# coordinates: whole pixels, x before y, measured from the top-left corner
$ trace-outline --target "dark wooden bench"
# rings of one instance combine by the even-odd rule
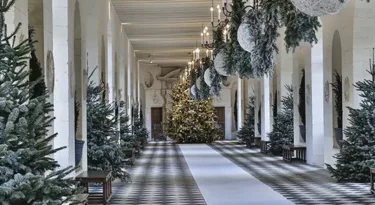
[[[371,167],[373,168],[370,168],[370,179],[371,187],[370,192],[373,194],[375,194],[374,182],[375,168],[375,167]]]
[[[112,196],[112,176],[110,171],[86,171],[88,172],[84,172],[76,177],[76,180],[80,182],[80,185],[84,187],[85,191],[88,195],[88,203],[92,203],[107,204],[111,198]],[[101,193],[90,193],[89,190],[89,183],[101,183],[103,187],[103,192]]]
[[[124,149],[123,152],[125,156],[124,155],[124,160],[123,162],[127,165],[133,166],[135,162],[136,156],[135,150],[134,148],[130,148],[128,149]]]
[[[272,142],[268,141],[261,140],[260,143],[261,152],[267,154],[268,154],[268,150],[270,149],[271,143]]]
[[[299,161],[306,162],[306,146],[298,146],[290,145],[287,145],[283,146],[283,160],[291,163],[293,161]]]

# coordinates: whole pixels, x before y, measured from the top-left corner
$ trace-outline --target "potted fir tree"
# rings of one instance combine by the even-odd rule
[[[80,104],[77,99],[77,98],[76,94],[74,99],[75,103],[75,135],[76,133],[75,141],[75,165],[77,165],[81,162],[83,150],[83,148],[85,141],[79,139],[82,139],[82,136],[78,136],[78,132],[77,134],[78,129],[79,117],[80,112],[79,110]]]
[[[332,84],[331,82],[332,88],[332,90],[334,94],[334,98],[335,108],[337,115],[337,126],[334,130],[335,135],[337,144],[341,147],[341,142],[343,138],[342,121],[342,115],[343,111],[342,102],[342,78],[336,69],[334,72],[334,80]]]
[[[301,126],[300,124],[300,133],[302,138],[305,143],[306,141],[306,123],[305,106],[305,71],[303,68],[302,72],[302,76],[299,91],[299,103],[298,108],[302,124]]]

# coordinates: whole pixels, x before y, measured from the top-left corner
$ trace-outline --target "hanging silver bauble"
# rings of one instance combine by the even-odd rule
[[[195,84],[198,90],[202,89],[201,88],[202,78],[200,77],[198,77]]]
[[[343,0],[343,3],[339,0],[291,0],[291,1],[296,8],[300,11],[308,15],[313,16],[318,16],[331,15],[335,14],[345,7],[349,0]]]
[[[224,50],[221,50],[216,56],[214,60],[214,66],[215,70],[221,75],[224,76],[230,76],[230,75],[225,69],[225,64],[227,57],[228,59],[227,55]]]
[[[190,89],[190,91],[193,97],[196,97],[196,85],[193,85]]]
[[[239,27],[237,32],[237,36],[238,42],[243,49],[248,52],[251,52],[254,46],[253,37],[251,34],[251,26],[250,24],[246,22],[242,22]]]
[[[211,74],[211,69],[210,68],[206,69],[206,70],[204,74],[204,80],[206,84],[207,84],[210,88],[212,83]]]

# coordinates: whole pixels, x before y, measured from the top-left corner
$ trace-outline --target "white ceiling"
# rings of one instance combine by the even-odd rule
[[[210,19],[210,8],[213,0],[111,0],[123,24],[123,26],[136,52],[137,57],[144,62],[148,62],[151,60],[162,67],[181,67],[186,66],[191,59],[189,55],[196,47],[196,43],[200,44],[200,34],[202,30],[202,23],[208,26]],[[222,0],[214,0],[214,5],[216,5]]]

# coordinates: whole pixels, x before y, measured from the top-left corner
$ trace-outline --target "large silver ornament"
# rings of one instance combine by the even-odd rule
[[[190,89],[190,91],[193,97],[195,98],[196,96],[196,85],[193,85]]]
[[[204,80],[206,84],[207,84],[210,88],[212,83],[211,74],[211,68],[208,69],[207,68],[204,74]]]
[[[250,24],[246,22],[242,22],[239,27],[237,32],[237,36],[238,42],[243,49],[248,52],[251,52],[254,46],[254,40],[252,35],[251,34],[251,26]]]
[[[340,2],[340,0],[291,0],[291,1],[296,8],[300,11],[308,15],[313,16],[318,16],[331,15],[335,14],[345,7],[349,0],[343,0],[343,3]]]
[[[225,61],[226,61],[228,57],[225,52],[224,50],[221,50],[216,56],[214,60],[214,65],[215,69],[220,75],[225,76],[230,76],[230,75],[225,69]]]

